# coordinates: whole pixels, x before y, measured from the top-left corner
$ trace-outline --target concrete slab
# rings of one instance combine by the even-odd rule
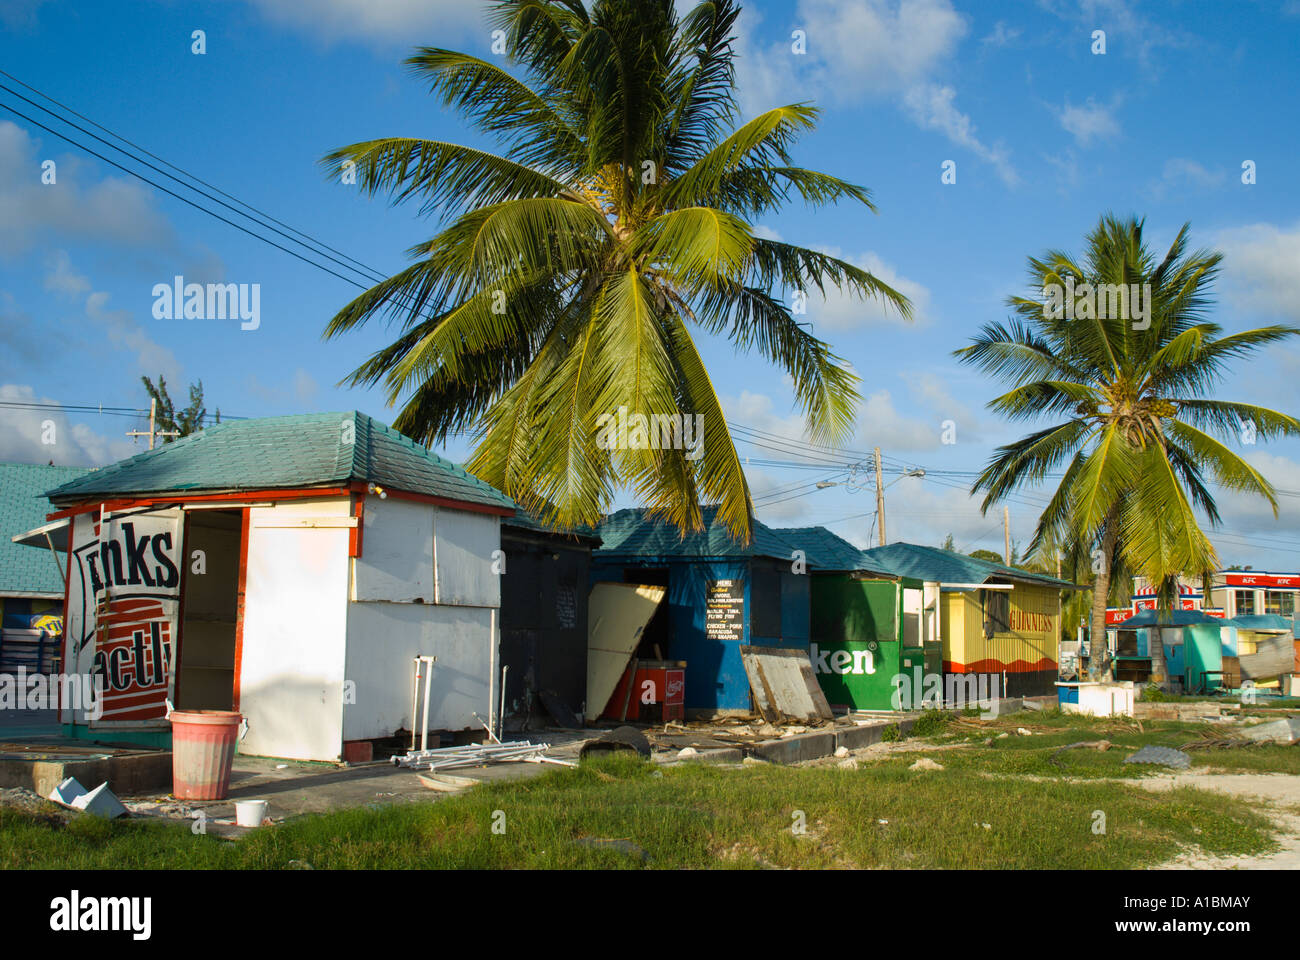
[[[845,747],[851,751],[863,748],[881,742],[884,730],[892,723],[887,720],[882,720],[863,725],[855,725],[851,727],[836,727],[834,748]]]
[[[108,783],[111,790],[120,797],[169,789],[172,781],[172,756],[170,751],[116,748],[87,744],[82,741],[60,741],[31,740],[11,743],[0,743],[0,787],[24,787],[46,798],[65,780],[71,777],[84,784]]]
[[[746,750],[750,754],[774,763],[790,764],[832,755],[836,747],[836,731],[831,729],[792,735],[776,740],[763,741],[754,745]]]

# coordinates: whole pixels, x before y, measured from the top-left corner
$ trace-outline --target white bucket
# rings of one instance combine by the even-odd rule
[[[246,801],[236,801],[236,824],[241,827],[256,827],[261,826],[267,811],[267,802],[258,800],[248,800]]]

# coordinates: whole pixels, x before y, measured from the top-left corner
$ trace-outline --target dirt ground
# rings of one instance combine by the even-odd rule
[[[1235,869],[1300,869],[1300,777],[1284,774],[1242,774],[1208,773],[1190,771],[1133,781],[1137,785],[1152,791],[1164,791],[1185,785],[1223,793],[1249,801],[1266,800],[1270,805],[1260,805],[1257,809],[1277,822],[1281,850],[1270,854],[1227,857],[1210,857],[1195,851],[1188,851],[1158,869],[1187,869],[1210,870]]]

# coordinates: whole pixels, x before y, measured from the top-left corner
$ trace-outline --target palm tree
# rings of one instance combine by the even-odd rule
[[[459,52],[422,46],[406,62],[440,100],[501,145],[500,154],[436,140],[390,138],[357,143],[329,154],[323,162],[333,175],[352,170],[363,189],[443,216],[441,233],[409,250],[415,263],[357,297],[329,321],[326,337],[338,336],[380,313],[401,323],[400,336],[352,372],[351,385],[385,384],[389,405],[405,402],[393,426],[428,445],[469,430],[477,443],[467,469],[561,526],[596,522],[621,483],[681,527],[701,527],[700,501],[717,502],[729,530],[747,542],[752,504],[741,464],[696,340],[698,333],[727,336],[738,351],[754,350],[789,373],[812,439],[831,442],[846,439],[856,411],[856,378],[824,342],[798,323],[795,297],[833,285],[861,298],[876,297],[909,317],[909,301],[868,272],[826,254],[755,235],[751,224],[795,195],[814,207],[847,200],[875,209],[864,187],[792,165],[789,151],[799,136],[813,129],[819,111],[807,104],[780,105],[737,127],[731,31],[740,8],[731,0],[701,3],[680,19],[671,0],[598,0],[590,10],[579,0],[510,0],[493,5],[491,17],[520,79],[500,65]],[[683,415],[703,428],[699,449],[611,449],[600,441],[601,425],[625,406],[627,418]]]
[[[1142,574],[1171,596],[1178,572],[1198,573],[1218,567],[1218,557],[1198,521],[1198,511],[1215,527],[1221,518],[1205,477],[1227,490],[1254,492],[1278,509],[1272,484],[1228,446],[1244,429],[1263,439],[1300,432],[1300,420],[1271,409],[1217,398],[1217,385],[1231,361],[1300,333],[1296,327],[1273,325],[1228,335],[1206,318],[1213,302],[1207,294],[1223,258],[1220,253],[1186,251],[1189,226],[1185,224],[1162,259],[1157,260],[1143,242],[1143,221],[1107,216],[1089,233],[1082,261],[1056,250],[1028,260],[1032,295],[1008,298],[1013,315],[1006,324],[992,323],[955,355],[1012,386],[987,405],[1015,421],[1047,417],[1062,421],[997,449],[971,490],[985,493],[984,510],[1023,485],[1037,485],[1057,466],[1068,461],[1064,475],[1040,518],[1030,551],[1045,543],[1073,543],[1095,559],[1090,635],[1105,638],[1105,610],[1113,573]],[[1122,284],[1135,297],[1119,298],[1117,286]],[[1095,677],[1102,657],[1091,658]]]

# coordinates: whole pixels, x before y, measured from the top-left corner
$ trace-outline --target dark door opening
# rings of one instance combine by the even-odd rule
[[[665,587],[665,595],[645,629],[634,655],[638,660],[663,660],[671,658],[670,641],[669,597],[667,592],[670,584],[670,572],[668,568],[624,568],[624,582],[630,583]]]
[[[242,509],[208,510],[186,511],[185,547],[182,559],[183,568],[180,641],[177,654],[176,709],[233,710],[236,626],[238,613],[237,598],[242,529]]]

